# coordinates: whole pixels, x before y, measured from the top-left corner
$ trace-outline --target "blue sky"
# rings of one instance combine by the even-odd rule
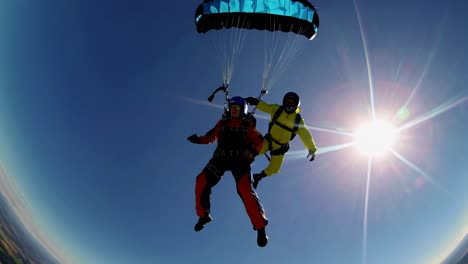
[[[464,186],[468,186],[467,125],[467,40],[464,2],[408,1],[312,1],[318,8],[321,25],[316,39],[307,42],[264,100],[278,103],[286,91],[293,90],[300,93],[302,113],[320,150],[312,164],[305,159],[307,153],[296,138],[280,173],[261,182],[258,192],[270,220],[267,231],[271,240],[266,248],[257,248],[256,239],[229,172],[214,189],[212,205],[214,221],[202,232],[195,233],[194,185],[196,176],[209,159],[215,146],[192,145],[185,140],[188,135],[207,132],[220,117],[222,100],[219,95],[212,106],[202,103],[223,81],[212,38],[217,33],[198,34],[193,23],[194,10],[201,1],[38,1],[1,1],[0,8],[0,161],[6,175],[15,186],[30,216],[28,223],[36,227],[62,257],[72,263],[185,263],[189,262],[236,263],[240,261],[278,263],[355,263],[359,264],[438,263],[468,230],[468,197]],[[395,147],[396,154],[372,162],[368,174],[368,160],[353,147],[330,152],[333,147],[353,140],[339,131],[351,132],[360,123],[371,118],[371,91],[377,117],[392,117],[404,104],[410,113],[406,119],[395,118],[394,125],[404,128]],[[231,95],[251,96],[259,94],[263,69],[263,34],[252,32],[247,36],[230,84]],[[265,157],[257,157],[253,171],[260,171],[266,164]],[[259,112],[258,130],[266,132],[267,122]]]

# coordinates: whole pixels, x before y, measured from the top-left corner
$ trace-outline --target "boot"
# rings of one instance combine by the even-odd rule
[[[256,189],[260,180],[263,178],[267,176],[263,170],[259,173],[253,174],[253,185],[254,189]]]
[[[210,215],[205,216],[207,217],[200,217],[198,221],[194,227],[194,229],[196,232],[201,231],[204,227],[204,225],[210,222],[211,222],[212,218]]]
[[[261,228],[257,230],[257,243],[259,247],[265,247],[267,245],[268,241],[268,236],[266,234],[265,228]]]

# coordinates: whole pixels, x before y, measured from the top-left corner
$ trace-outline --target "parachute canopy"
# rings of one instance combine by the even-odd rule
[[[309,39],[313,39],[318,31],[319,23],[319,19],[315,7],[306,0],[204,0],[204,3],[200,4],[196,10],[195,17],[196,28],[199,33],[205,33],[214,29],[219,30],[223,28],[229,28],[233,27],[247,29],[253,29],[275,31],[291,32],[305,36]]]

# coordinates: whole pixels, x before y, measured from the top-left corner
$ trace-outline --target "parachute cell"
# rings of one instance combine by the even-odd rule
[[[318,31],[319,23],[319,19],[315,7],[306,0],[204,0],[204,3],[200,4],[196,10],[195,17],[196,28],[199,33],[205,33],[214,29],[219,30],[223,28],[229,28],[233,27],[247,29],[253,29],[275,31],[291,32],[305,36],[309,39],[313,39]]]

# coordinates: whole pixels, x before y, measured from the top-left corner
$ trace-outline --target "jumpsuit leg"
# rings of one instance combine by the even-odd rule
[[[269,176],[274,175],[272,174],[277,174],[280,170],[284,159],[284,155],[271,155],[270,160],[270,162],[267,167],[263,170],[266,175]]]
[[[196,212],[199,217],[207,217],[210,213],[211,189],[219,182],[223,175],[225,171],[220,170],[215,164],[210,162],[202,171],[196,178],[195,193],[196,208]]]
[[[279,173],[280,170],[284,159],[284,155],[270,155],[270,161],[267,167],[263,170],[265,174],[265,175],[270,176]],[[263,155],[268,152],[270,147],[270,143],[269,141],[265,139],[261,151],[260,149],[259,155]],[[281,146],[274,143],[271,143],[273,149],[277,149],[281,147]]]
[[[232,173],[236,181],[236,186],[238,194],[242,200],[247,213],[253,225],[255,230],[263,228],[268,224],[268,219],[267,219],[265,211],[257,194],[252,187],[250,173],[250,169],[246,170],[233,170]]]
[[[265,139],[264,139],[262,148],[261,149],[258,155],[263,155],[268,152],[269,148],[269,141]]]

